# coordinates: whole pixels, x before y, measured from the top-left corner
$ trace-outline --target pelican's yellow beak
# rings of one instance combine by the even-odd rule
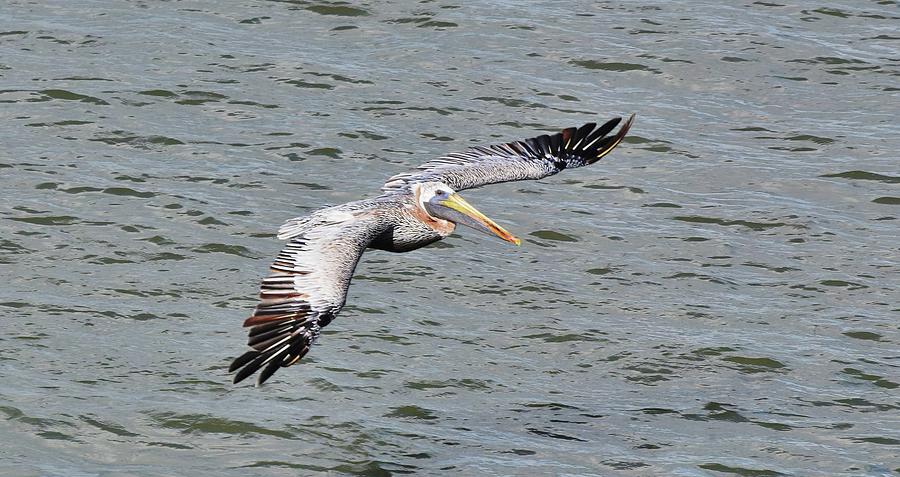
[[[464,222],[465,225],[491,232],[501,238],[516,245],[520,245],[521,241],[490,219],[477,210],[456,193],[453,193],[449,198],[440,202],[440,204],[456,211],[473,220],[475,223],[468,223]]]

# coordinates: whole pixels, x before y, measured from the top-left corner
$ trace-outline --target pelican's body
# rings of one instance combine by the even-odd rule
[[[343,307],[353,271],[366,248],[397,252],[414,250],[448,237],[460,223],[519,245],[520,241],[462,199],[456,191],[499,182],[540,179],[566,169],[592,164],[607,154],[621,142],[631,125],[633,115],[614,136],[606,137],[621,119],[616,118],[597,128],[593,123],[557,133],[505,144],[474,148],[426,163],[413,172],[396,175],[388,180],[379,196],[318,210],[307,216],[291,219],[279,229],[278,238],[289,241],[271,267],[269,276],[262,280],[260,302],[243,326],[251,327],[249,345],[255,348],[233,361],[230,371],[240,370],[234,378],[237,383],[262,368],[257,383],[261,384],[280,368],[295,364],[307,353],[321,331]]]

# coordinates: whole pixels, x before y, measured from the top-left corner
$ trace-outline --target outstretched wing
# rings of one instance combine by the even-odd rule
[[[250,327],[248,345],[254,348],[234,360],[228,372],[238,371],[234,379],[235,384],[262,369],[257,380],[258,385],[264,383],[277,369],[295,364],[307,353],[323,327],[327,325],[343,307],[354,269],[368,244],[383,232],[383,222],[376,213],[366,210],[343,210],[339,208],[321,210],[309,218],[291,220],[281,228],[279,237],[291,237],[270,268],[270,275],[263,280],[260,290],[260,301],[253,313],[244,323],[244,327]]]
[[[440,181],[457,191],[495,183],[523,180],[535,180],[555,174],[567,168],[573,168],[593,164],[614,149],[626,135],[634,119],[633,114],[613,136],[606,136],[620,123],[621,118],[614,118],[597,128],[595,123],[589,123],[579,128],[568,128],[551,136],[545,135],[510,143],[473,147],[464,152],[455,153],[427,162],[413,171],[396,175],[390,178],[381,189],[387,192],[406,189],[413,183]]]

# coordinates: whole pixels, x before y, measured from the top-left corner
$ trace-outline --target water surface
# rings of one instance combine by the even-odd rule
[[[0,262],[2,266],[0,355],[4,384],[0,390],[0,474],[17,476],[334,475],[677,475],[681,476],[892,475],[899,473],[898,271],[900,11],[895,1],[771,2],[550,2],[384,2],[248,1],[98,2],[5,2],[0,17]],[[472,145],[515,139],[633,112],[639,115],[630,137],[600,164],[536,182],[500,185],[467,193],[470,202],[525,240],[520,249],[465,230],[436,245],[408,254],[367,253],[358,269],[347,306],[302,365],[280,372],[263,388],[230,385],[227,362],[245,349],[241,323],[254,304],[258,281],[281,246],[273,234],[284,220],[319,207],[373,195],[387,177],[439,155]]]

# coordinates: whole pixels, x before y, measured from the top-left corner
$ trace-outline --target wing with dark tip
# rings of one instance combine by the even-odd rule
[[[319,335],[320,329],[328,324],[343,307],[353,272],[365,248],[384,231],[385,224],[377,214],[367,210],[352,209],[352,204],[321,210],[309,217],[290,221],[282,227],[279,237],[291,237],[271,267],[269,276],[263,279],[260,290],[260,300],[253,313],[243,324],[250,328],[248,344],[252,349],[234,360],[228,372],[238,371],[234,379],[236,383],[261,370],[257,380],[258,385],[264,383],[278,368],[294,365],[306,354]]]
[[[455,153],[427,162],[413,171],[396,175],[390,178],[381,189],[387,192],[407,189],[411,184],[425,182],[440,181],[457,191],[495,183],[524,180],[535,180],[555,174],[565,169],[593,164],[614,149],[626,135],[634,119],[632,114],[615,135],[607,136],[620,122],[622,118],[615,118],[598,127],[593,123],[586,124],[579,128],[567,128],[553,135],[543,135],[528,139],[502,144],[474,147],[464,152]]]

